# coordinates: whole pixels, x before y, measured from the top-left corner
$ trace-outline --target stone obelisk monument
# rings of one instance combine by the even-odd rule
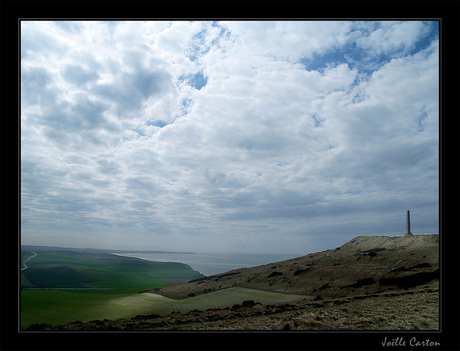
[[[406,215],[406,233],[405,231],[404,236],[409,236],[414,234],[411,233],[410,226],[410,212],[411,211],[407,210]]]

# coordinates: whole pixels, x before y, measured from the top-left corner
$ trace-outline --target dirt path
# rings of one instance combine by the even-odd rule
[[[31,252],[35,255],[31,256],[30,256],[23,262],[24,268],[21,268],[21,271],[26,270],[28,268],[27,263],[28,261],[38,255],[34,252]]]

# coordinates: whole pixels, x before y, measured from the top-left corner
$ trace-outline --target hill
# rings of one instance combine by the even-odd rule
[[[28,330],[87,330],[110,331],[137,330],[263,330],[271,331],[308,330],[439,330],[439,292],[437,288],[420,288],[352,296],[344,298],[334,298],[315,301],[305,299],[293,301],[288,303],[264,304],[250,300],[246,300],[239,304],[224,308],[209,308],[205,310],[193,310],[180,313],[174,311],[166,315],[153,314],[137,316],[129,319],[107,320],[93,320],[85,323],[78,321],[56,326],[46,325],[34,325]],[[231,290],[236,288],[225,289]]]
[[[439,234],[419,235],[403,237],[377,236],[360,236],[355,238],[338,248],[261,266],[237,269],[221,274],[195,279],[185,283],[155,289],[154,292],[171,298],[181,299],[237,286],[241,287],[276,292],[304,295],[314,298],[330,298],[378,292],[394,289],[405,289],[419,286],[439,278]]]
[[[167,299],[166,303],[179,309],[171,312],[167,308],[152,314],[153,306],[145,313],[128,319],[80,321],[59,325],[32,325],[29,330],[340,330],[439,330],[439,234],[402,237],[374,236],[359,236],[338,248],[261,266],[234,270],[221,274],[193,279],[185,283],[161,287],[142,293]],[[277,294],[280,303],[273,303],[275,295],[268,294]],[[217,307],[209,308],[214,303]]]
[[[29,251],[21,251],[21,327],[25,328],[34,323],[51,323],[55,324],[69,322],[76,319],[88,321],[97,318],[118,318],[136,315],[137,309],[145,306],[144,301],[136,299],[140,290],[149,290],[156,287],[165,286],[180,281],[186,281],[204,276],[185,264],[172,262],[153,262],[135,258],[104,253],[82,252],[63,250],[47,252],[43,250]],[[134,299],[134,305],[128,303]]]
[[[21,271],[21,288],[146,288],[157,285],[158,281],[167,281],[172,280],[176,281],[180,279],[187,281],[193,278],[202,277],[203,275],[193,270],[187,265],[181,263],[167,262],[153,262],[135,258],[103,253],[93,253],[70,251],[37,251],[37,255],[32,258],[27,269]],[[27,258],[29,251],[22,251],[22,258]]]

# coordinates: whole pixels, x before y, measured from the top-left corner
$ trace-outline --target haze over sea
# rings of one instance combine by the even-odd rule
[[[226,272],[230,270],[244,267],[247,268],[293,258],[298,256],[286,254],[249,254],[243,253],[239,254],[231,253],[137,253],[118,253],[114,252],[114,254],[131,257],[139,258],[151,261],[164,262],[180,262],[188,265],[193,269],[205,275],[212,275]]]

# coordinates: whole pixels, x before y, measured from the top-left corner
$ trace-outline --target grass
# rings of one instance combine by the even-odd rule
[[[33,323],[47,323],[58,324],[80,319],[85,320],[104,318],[112,318],[129,314],[129,307],[123,308],[115,302],[133,296],[137,297],[140,290],[152,289],[171,285],[164,279],[192,279],[202,277],[201,274],[180,263],[162,262],[152,262],[139,259],[108,254],[92,254],[73,252],[40,252],[28,262],[28,269],[21,271],[21,327],[24,328]],[[21,255],[21,263],[33,253],[24,251]],[[95,290],[77,290],[82,288]],[[66,288],[71,290],[54,290]],[[140,312],[136,309],[134,313]]]
[[[88,320],[100,318],[104,318],[105,315],[98,312],[97,307],[114,298],[126,296],[129,293],[107,293],[107,291],[87,292],[82,292],[58,290],[23,290],[21,293],[21,327],[25,328],[31,324],[38,323],[60,324],[75,320]]]
[[[187,283],[168,286],[160,289],[160,293],[173,298],[185,298],[236,286],[259,290],[278,292],[325,298],[329,298],[369,293],[384,289],[393,288],[388,286],[389,278],[402,284],[403,278],[409,281],[417,275],[425,274],[427,280],[429,276],[435,277],[439,267],[439,254],[438,235],[418,235],[410,237],[399,237],[365,236],[357,237],[338,248],[310,254],[300,257],[274,263],[249,268],[232,270],[230,274],[215,275]]]
[[[34,254],[30,251],[21,251],[21,265],[22,263],[22,262],[28,258],[28,257],[33,255]]]
[[[194,310],[205,310],[211,308],[223,308],[230,307],[236,304],[241,304],[243,301],[250,300],[264,304],[285,303],[305,298],[305,296],[279,293],[238,287],[234,287],[214,292],[185,299],[176,300],[163,297],[151,312],[162,315],[171,313],[172,311],[183,312],[188,312]]]
[[[232,288],[187,299],[176,300],[150,293],[136,293],[131,290],[123,291],[75,291],[53,290],[23,290],[21,296],[23,301],[22,306],[21,327],[25,328],[35,323],[39,324],[44,323],[57,325],[79,320],[83,322],[94,320],[130,318],[140,315],[146,315],[153,314],[166,315],[172,312],[187,312],[195,310],[205,310],[211,308],[224,308],[239,304],[246,300],[253,300],[263,304],[289,302],[304,298],[304,296],[275,293],[242,288]]]
[[[333,302],[324,304],[322,309],[308,308],[296,314],[295,318],[292,318],[292,329],[301,330],[439,330],[439,298],[438,291],[424,293],[412,292],[397,294],[395,296],[383,295],[370,298],[344,300],[348,302],[341,304]]]
[[[136,288],[141,289],[152,288],[163,285],[159,280],[166,279],[191,279],[203,276],[197,272],[189,269],[186,265],[170,262],[152,262],[139,259],[107,254],[87,254],[71,252],[62,253],[48,252],[38,252],[38,255],[28,262],[29,268],[21,272],[25,288],[39,287],[44,288],[101,288],[124,289]]]
[[[203,276],[180,263],[164,262],[152,262],[134,258],[105,254],[92,254],[69,252],[37,252],[37,256],[28,262],[29,268],[21,272],[21,280],[24,288],[21,292],[21,328],[26,328],[32,324],[62,324],[78,320],[85,322],[93,320],[129,318],[137,315],[154,314],[168,314],[174,311],[186,312],[198,309],[219,308],[230,307],[245,300],[255,300],[261,303],[269,303],[288,302],[304,296],[277,293],[236,287],[185,299],[177,300],[150,293],[138,293],[142,291],[172,285],[163,279],[195,279]],[[25,251],[22,255],[22,261],[32,254]]]
[[[256,267],[234,270],[229,273],[205,277],[180,263],[151,262],[138,259],[105,254],[38,252],[38,256],[28,262],[29,268],[21,272],[21,282],[27,287],[43,285],[65,287],[69,283],[97,290],[23,290],[21,294],[21,324],[23,328],[33,323],[61,324],[77,320],[84,322],[94,320],[130,318],[140,315],[168,315],[174,311],[185,312],[184,318],[190,318],[186,313],[196,310],[217,315],[209,319],[203,315],[204,324],[180,325],[186,329],[245,329],[249,330],[276,329],[366,330],[370,329],[393,330],[417,329],[436,330],[439,326],[439,294],[433,291],[407,292],[396,285],[388,287],[382,283],[384,279],[407,279],[418,274],[432,275],[439,270],[439,235],[420,235],[411,237],[358,237],[335,249],[311,254],[297,258]],[[241,317],[240,310],[227,309],[246,300],[252,300],[266,305],[280,303],[302,303],[293,315],[288,311],[281,313],[276,317],[256,309],[257,315],[251,313]],[[418,284],[416,289],[429,288],[437,284],[436,276]],[[160,328],[178,328],[177,315],[172,313],[170,323]],[[169,279],[194,280],[188,283],[171,285]],[[233,313],[238,313],[232,317],[236,324],[220,316]],[[145,291],[158,288],[161,296]],[[215,308],[225,309],[218,312],[206,311]],[[218,325],[212,321],[220,317]],[[106,328],[112,322],[104,321]],[[314,305],[322,302],[321,308]],[[295,301],[305,297],[305,301]],[[118,320],[118,324],[128,323]],[[22,260],[29,256],[24,254]]]
[[[58,330],[439,330],[439,285],[434,283],[426,287],[409,290],[385,292],[368,295],[361,295],[316,301],[296,297],[286,301],[287,296],[283,294],[278,295],[281,303],[268,304],[275,296],[266,292],[249,289],[231,288],[208,294],[208,301],[201,296],[188,299],[172,301],[164,300],[165,304],[171,303],[174,307],[193,302],[195,308],[200,307],[200,301],[205,302],[200,308],[182,313],[171,313],[162,317],[157,314],[144,314],[129,318],[92,321],[85,323],[69,323],[58,327]],[[130,298],[118,301],[122,306],[131,305],[135,302]],[[244,299],[247,303],[236,304],[229,308],[230,303]],[[42,326],[39,330],[52,330],[57,328],[52,326]],[[257,301],[252,303],[246,299],[258,296]],[[151,295],[152,299],[162,299],[157,295]],[[211,308],[220,303],[220,308]],[[265,305],[256,302],[264,301]]]

